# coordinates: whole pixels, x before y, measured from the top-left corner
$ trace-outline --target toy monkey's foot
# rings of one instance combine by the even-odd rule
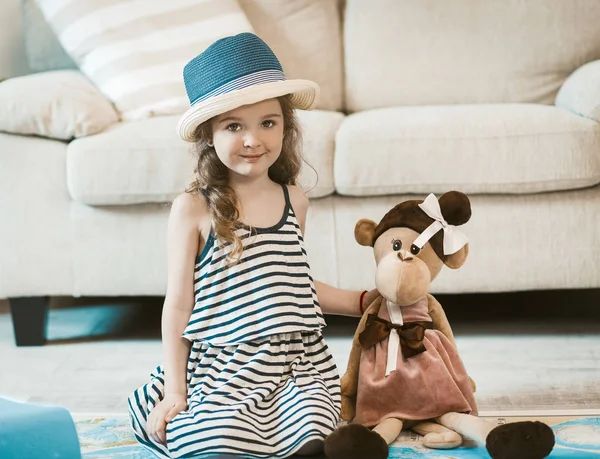
[[[377,433],[359,424],[350,424],[341,427],[328,436],[325,440],[324,448],[325,454],[329,459],[387,459],[389,450],[386,441]]]
[[[457,433],[452,431],[437,433],[439,432],[431,432],[425,435],[422,441],[424,446],[434,449],[453,449],[459,447],[463,443],[463,439],[461,435]]]
[[[540,459],[544,458],[550,454],[554,446],[555,442],[554,434],[551,428],[542,422],[536,421],[535,422],[528,421],[524,422],[509,423],[499,426],[490,431],[486,439],[486,447],[490,455],[494,459]]]

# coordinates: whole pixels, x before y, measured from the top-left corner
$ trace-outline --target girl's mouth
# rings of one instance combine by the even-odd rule
[[[251,161],[255,161],[259,159],[264,155],[262,154],[258,155],[240,155],[246,160]]]

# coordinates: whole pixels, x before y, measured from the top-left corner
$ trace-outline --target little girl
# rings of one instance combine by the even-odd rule
[[[338,372],[321,332],[325,324],[322,312],[357,316],[377,293],[340,290],[313,280],[307,260],[303,236],[308,200],[295,184],[301,164],[299,149],[300,131],[293,109],[313,109],[320,88],[312,81],[286,79],[278,60],[269,47],[255,35],[247,33],[218,40],[184,67],[184,82],[192,106],[181,118],[177,129],[184,140],[195,143],[198,153],[198,178],[188,191],[174,199],[168,223],[168,284],[163,313],[163,364],[152,373],[150,382],[134,392],[128,399],[132,426],[139,442],[163,458],[176,458],[215,453],[264,458],[313,454],[321,451],[324,439],[336,428],[340,413],[340,386]]]

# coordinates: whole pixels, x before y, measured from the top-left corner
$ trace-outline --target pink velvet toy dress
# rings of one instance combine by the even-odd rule
[[[370,427],[378,424],[386,418],[397,418],[403,420],[423,420],[435,418],[449,412],[477,414],[477,409],[470,382],[467,372],[455,346],[442,332],[432,329],[426,329],[423,341],[426,350],[405,360],[401,351],[402,345],[398,346],[396,369],[386,376],[389,337],[362,351],[354,422]],[[424,297],[413,305],[400,307],[391,303],[391,308],[400,308],[404,324],[419,321],[432,322],[428,312],[428,299]],[[377,317],[390,321],[387,302],[384,298]]]

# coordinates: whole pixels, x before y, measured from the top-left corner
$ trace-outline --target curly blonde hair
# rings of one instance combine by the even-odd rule
[[[241,239],[234,233],[234,227],[239,219],[238,198],[235,192],[229,185],[229,170],[218,157],[214,147],[210,143],[212,136],[211,119],[199,125],[195,133],[195,149],[197,156],[196,178],[185,192],[192,193],[200,193],[206,200],[211,216],[214,230],[217,236],[218,240],[232,244],[233,247],[227,258],[237,263],[241,257],[243,246]],[[301,129],[288,95],[277,98],[281,105],[284,127],[283,140],[281,154],[273,165],[269,168],[268,173],[271,180],[282,185],[296,185],[302,162],[302,158],[300,150],[301,138]]]

